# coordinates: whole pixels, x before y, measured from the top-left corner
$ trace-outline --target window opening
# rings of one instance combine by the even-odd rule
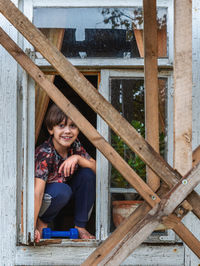
[[[109,58],[136,58],[144,56],[143,45],[143,16],[141,7],[127,8],[110,7],[104,8],[54,8],[36,7],[34,10],[34,24],[39,28],[64,28],[65,30],[62,52],[65,56],[71,58]],[[158,7],[157,12],[158,36],[158,57],[167,57],[167,8],[162,7]]]
[[[97,115],[81,98],[60,76],[56,75],[55,78],[54,83],[60,90],[64,95],[86,118],[96,129],[96,125]],[[68,205],[63,208],[58,215],[50,225],[51,229],[56,230],[68,230],[74,226],[74,216],[73,218],[74,203],[72,200]],[[82,133],[80,132],[78,137],[81,143],[90,155],[92,158],[96,159],[96,149]],[[86,228],[91,234],[95,235],[96,228],[95,221],[96,211],[94,207]],[[49,138],[49,134],[46,128],[44,121],[43,121],[39,136],[36,145],[37,146],[41,144]],[[99,74],[85,74],[85,77],[92,83],[94,87],[98,88],[99,80]],[[47,110],[49,109],[53,102],[50,99]]]

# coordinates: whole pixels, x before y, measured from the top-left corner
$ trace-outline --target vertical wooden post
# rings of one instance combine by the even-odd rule
[[[174,62],[174,168],[178,170],[183,176],[189,171],[192,166],[192,0],[175,0],[174,3]],[[185,254],[186,262],[189,257],[191,265],[197,265],[197,262],[191,261],[192,257],[191,251],[185,246]],[[191,225],[191,218],[187,217],[185,223],[190,229]]]
[[[144,34],[143,38],[144,40],[144,71],[145,77],[144,81],[145,89],[145,111],[146,117],[145,121],[146,125],[146,139],[158,153],[159,151],[159,126],[158,103],[158,75],[157,58],[158,54],[157,35],[157,21],[156,4],[156,0],[143,0],[144,29]],[[151,169],[147,167],[147,182],[152,189],[156,191],[160,185],[160,180]]]
[[[192,165],[192,0],[181,0],[183,1],[176,0],[175,3],[175,20],[174,29],[175,33],[174,46],[174,112],[174,168],[178,170],[183,176],[191,169]]]

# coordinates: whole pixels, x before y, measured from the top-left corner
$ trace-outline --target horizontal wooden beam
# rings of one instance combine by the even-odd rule
[[[47,79],[40,69],[35,65],[32,61],[2,29],[0,26],[0,43],[14,58],[29,74],[39,85],[56,104],[76,123],[81,131],[105,156],[113,165],[150,205],[153,206],[161,200],[159,198],[148,186],[135,172],[122,158],[115,150],[97,131],[85,118],[66,98],[52,82]]]
[[[103,242],[85,261],[81,266],[100,265],[107,265],[105,266],[119,265],[123,261],[146,239],[161,222],[171,214],[174,210],[200,182],[200,164],[195,168],[194,168],[174,186],[171,190],[161,197],[161,202],[154,207],[150,210],[148,208],[145,204],[137,208],[135,212],[118,227],[110,237]],[[191,245],[191,240],[187,240],[187,236],[185,236],[187,243],[195,254],[200,258],[200,249],[194,248],[194,245]],[[196,244],[200,245],[199,241],[196,239]]]
[[[113,107],[110,103],[105,100],[105,99],[79,71],[56,49],[50,42],[16,7],[10,0],[0,0],[0,11],[22,34],[53,66],[63,78],[91,107],[96,112],[105,120],[108,124],[124,141],[134,152],[138,154],[141,158],[169,187],[171,187],[176,184],[181,177],[181,175],[170,166],[143,138]],[[200,197],[194,190],[190,196],[190,198],[195,198],[195,206],[200,205]],[[200,218],[200,212],[198,208],[195,214]]]

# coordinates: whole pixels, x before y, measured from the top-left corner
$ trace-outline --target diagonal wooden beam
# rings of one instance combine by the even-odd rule
[[[150,210],[148,210],[148,206],[144,204],[138,208],[136,210],[130,217],[123,222],[122,226],[119,226],[112,235],[85,260],[82,266],[99,265],[119,265],[123,261],[145,240],[162,221],[165,218],[169,216],[180,203],[181,203],[200,181],[200,164],[194,168],[184,177],[166,194],[161,198],[161,202],[154,207]],[[193,246],[190,246],[195,254],[200,258],[200,249]],[[198,239],[196,243],[200,246]],[[124,234],[120,238],[120,233]],[[191,244],[191,241],[188,241],[188,244]],[[128,231],[126,230],[126,226],[128,227]],[[126,233],[122,230],[124,229]]]
[[[42,126],[42,125],[47,109],[49,102],[49,98],[45,91],[39,88],[41,87],[37,86],[35,88],[36,95],[35,102],[35,141],[36,143]],[[62,29],[42,29],[43,34],[51,41],[53,45],[59,49],[57,50],[61,50],[62,44],[63,43],[64,31],[66,30]],[[46,77],[52,82],[54,82],[55,76],[56,75],[47,75]]]
[[[113,107],[110,103],[106,101],[102,95],[98,92],[96,90],[88,80],[74,67],[71,64],[49,41],[16,7],[10,0],[0,0],[0,11],[22,34],[52,65],[69,85],[90,105],[92,109],[100,115],[108,124],[124,141],[134,152],[138,154],[143,161],[170,187],[176,184],[181,177],[181,175],[170,166],[143,138]],[[200,197],[194,190],[190,196],[196,201],[195,205],[200,207]],[[200,208],[197,209],[195,214],[200,218]]]
[[[172,214],[168,216],[166,220],[164,220],[163,224],[167,227],[173,229],[173,230],[183,241],[197,256],[199,256],[200,246],[200,242],[192,233],[181,221],[181,220],[183,217],[180,218],[173,214]]]
[[[113,165],[125,178],[152,207],[161,200],[159,198],[148,186],[135,172],[122,158],[115,150],[97,131],[77,109],[72,105],[52,82],[47,79],[43,73],[32,61],[3,30],[0,26],[0,43],[14,58],[29,74],[49,96],[78,126],[79,128],[84,134],[105,156]]]

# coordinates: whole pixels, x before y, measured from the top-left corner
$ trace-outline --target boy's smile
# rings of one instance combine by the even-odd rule
[[[77,139],[79,133],[79,129],[78,128],[71,119],[70,120],[68,117],[67,122],[64,120],[59,124],[53,127],[53,129],[48,129],[49,132],[52,136],[53,134],[53,142],[54,146],[57,151],[62,157],[66,157],[67,153],[67,151],[75,140]]]

